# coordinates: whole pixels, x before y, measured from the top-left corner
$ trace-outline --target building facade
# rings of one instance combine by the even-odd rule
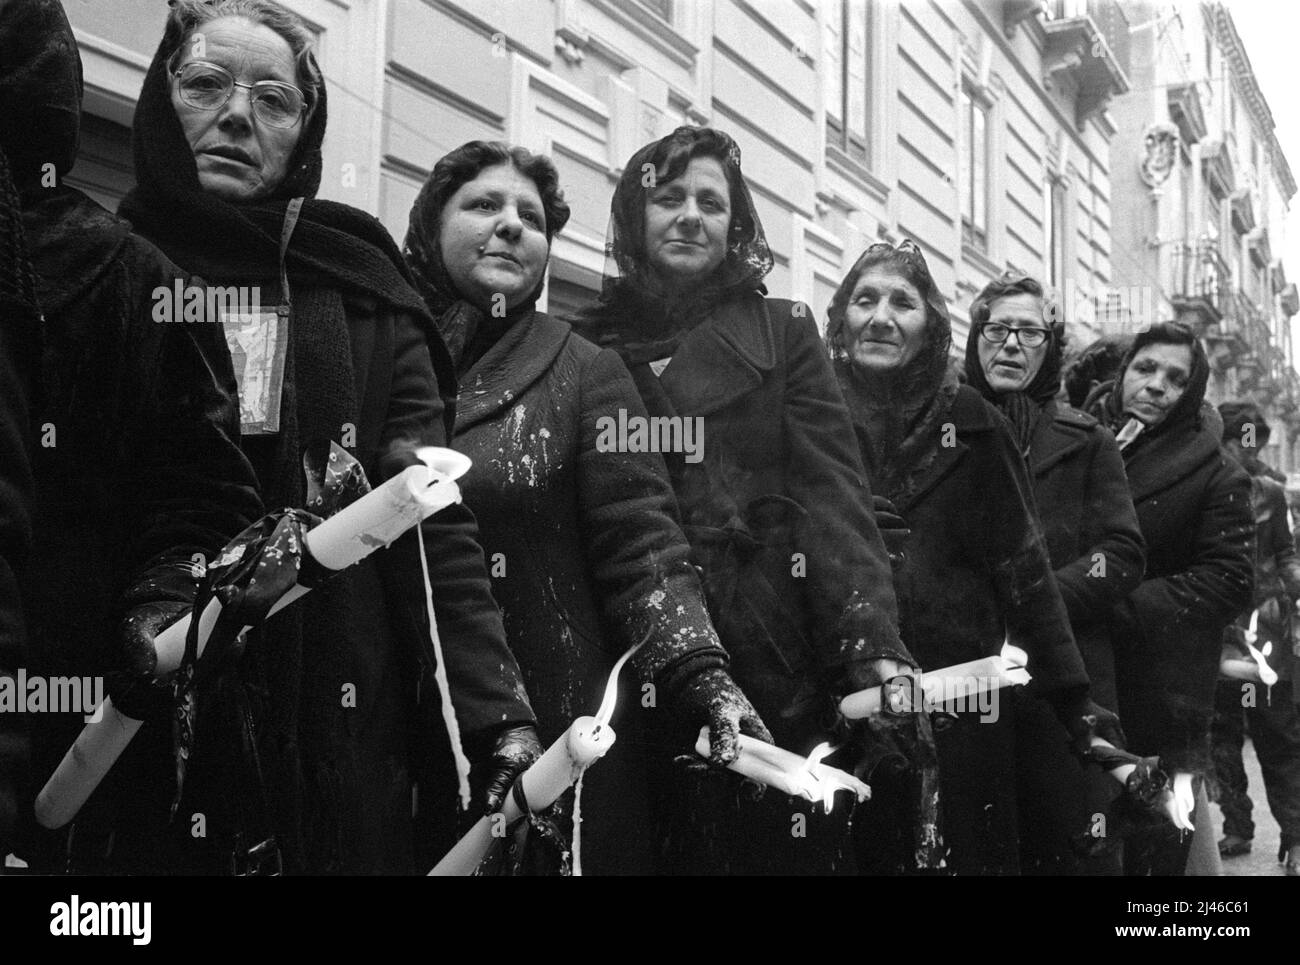
[[[1118,129],[1112,145],[1114,198],[1123,215],[1113,225],[1113,243],[1130,255],[1116,266],[1119,284],[1154,293],[1159,315],[1189,321],[1203,337],[1212,362],[1210,400],[1250,399],[1260,404],[1275,431],[1263,458],[1283,471],[1296,471],[1300,433],[1300,381],[1294,369],[1290,319],[1300,305],[1280,259],[1287,206],[1297,186],[1275,134],[1274,121],[1226,5],[1218,2],[1191,4],[1135,2],[1128,5],[1129,16],[1142,27],[1131,34],[1132,90],[1111,105]]]
[[[595,296],[603,270],[609,199],[623,164],[638,147],[684,123],[718,125],[737,139],[776,262],[769,289],[810,302],[821,322],[834,287],[862,249],[876,240],[912,237],[921,246],[953,307],[958,348],[965,338],[967,305],[983,283],[1008,266],[1026,270],[1073,294],[1091,296],[1113,284],[1117,270],[1111,242],[1110,97],[1127,89],[1128,21],[1115,2],[960,0],[447,0],[286,0],[314,29],[331,96],[323,195],[376,213],[400,241],[417,190],[438,156],[471,138],[500,138],[546,152],[556,160],[574,216],[555,244],[547,296],[551,310],[566,315]],[[77,180],[109,205],[130,185],[130,113],[166,11],[157,0],[90,0],[67,4],[86,62],[88,120]],[[1086,339],[1097,326],[1082,314],[1074,323]]]

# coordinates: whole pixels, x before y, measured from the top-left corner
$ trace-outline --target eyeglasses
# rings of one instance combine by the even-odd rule
[[[193,61],[186,64],[174,73],[181,101],[194,109],[208,112],[218,110],[229,101],[236,86],[249,90],[253,113],[260,122],[275,128],[291,128],[298,122],[306,108],[306,97],[299,88],[283,82],[264,80],[250,85],[237,82],[230,72],[218,65],[200,61]]]
[[[1013,328],[1000,323],[991,323],[983,325],[980,332],[981,336],[991,343],[998,344],[1005,343],[1010,335],[1014,333],[1022,347],[1037,347],[1044,344],[1050,334],[1050,330],[1041,328],[1028,327],[1022,328]]]

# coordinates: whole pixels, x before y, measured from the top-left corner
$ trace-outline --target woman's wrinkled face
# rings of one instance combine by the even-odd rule
[[[302,119],[289,128],[275,128],[262,123],[253,113],[250,89],[236,86],[227,102],[217,110],[203,111],[181,101],[175,76],[171,77],[171,99],[196,162],[200,184],[206,191],[229,201],[250,201],[272,194],[284,180],[292,154],[303,132]],[[238,84],[250,85],[268,79],[297,86],[294,56],[287,41],[270,28],[242,17],[220,17],[202,26],[187,39],[172,67],[174,72],[193,60],[216,64],[232,74]]]
[[[1022,391],[1032,382],[1046,357],[1051,338],[1034,347],[1022,345],[1019,334],[1008,334],[1006,340],[998,345],[982,335],[978,336],[977,347],[979,361],[989,386],[997,393]],[[1042,300],[1030,292],[1001,297],[992,303],[986,325],[1003,325],[1015,332],[1021,329],[1045,329]]]
[[[927,306],[917,288],[903,276],[884,266],[869,268],[859,277],[846,306],[844,325],[839,337],[852,363],[859,368],[870,371],[887,371],[903,368],[916,357],[924,343],[928,317]]]
[[[484,168],[475,179],[462,185],[445,204],[440,217],[440,250],[443,262],[456,289],[471,303],[500,315],[524,301],[539,284],[547,262],[549,244],[546,234],[545,208],[535,183],[509,163]]]
[[[1190,346],[1160,343],[1151,343],[1139,350],[1124,373],[1122,383],[1122,398],[1124,410],[1149,428],[1156,426],[1164,420],[1186,390],[1192,370],[1192,351]]]
[[[681,177],[648,189],[645,205],[645,250],[651,266],[659,277],[673,290],[690,290],[703,282],[724,262],[731,221],[730,190],[721,162],[711,157],[692,158]]]

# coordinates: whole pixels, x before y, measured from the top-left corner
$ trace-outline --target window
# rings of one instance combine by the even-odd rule
[[[861,163],[870,162],[870,49],[872,6],[867,0],[830,0],[826,7],[824,43],[824,88],[828,144]]]
[[[960,102],[960,115],[961,135],[959,175],[962,207],[963,242],[984,252],[987,247],[988,165],[988,119],[987,108],[977,100],[970,90],[963,85]]]
[[[1067,264],[1067,250],[1068,226],[1067,222],[1068,200],[1066,185],[1062,178],[1049,178],[1046,203],[1048,256],[1047,271],[1049,285],[1060,290],[1064,288]]]

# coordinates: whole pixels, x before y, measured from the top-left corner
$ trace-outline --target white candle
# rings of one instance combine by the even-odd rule
[[[471,467],[468,457],[448,449],[426,447],[415,451],[424,464],[411,466],[309,531],[304,538],[307,550],[325,569],[336,570],[351,566],[379,548],[386,547],[412,526],[461,498],[455,481]],[[35,808],[38,821],[44,828],[60,828],[73,818],[136,734],[141,723],[117,711],[109,697],[96,709],[97,721],[87,724],[38,796]],[[154,643],[157,653],[156,677],[163,678],[180,667],[191,619],[189,614],[156,636]],[[201,654],[222,607],[212,599],[200,616],[198,650]],[[295,586],[271,607],[269,617],[307,593],[306,587]]]
[[[616,735],[609,724],[617,703],[619,674],[626,663],[652,637],[652,629],[639,643],[625,651],[611,669],[600,706],[595,717],[580,717],[519,777],[527,803],[534,814],[551,806],[567,789],[579,781],[586,768],[605,755],[614,744]],[[509,793],[499,812],[480,819],[427,875],[432,876],[467,876],[473,874],[488,853],[495,833],[500,835],[524,814]],[[575,798],[575,839],[579,836],[577,802]]]
[[[923,706],[915,707],[911,691],[905,687],[890,692],[902,706],[890,708],[897,713],[933,708],[1005,687],[1027,684],[1031,678],[1024,665],[1026,661],[1024,651],[1007,644],[1000,655],[983,658],[927,672],[918,672],[913,686],[920,688]],[[859,691],[842,698],[839,711],[849,720],[856,720],[882,713],[882,687],[878,686]]]
[[[608,724],[603,724],[594,717],[585,716],[576,719],[570,726],[522,776],[524,795],[531,810],[536,813],[548,808],[570,787],[574,785],[586,768],[605,755],[615,743],[616,734]],[[523,815],[512,794],[508,794],[500,813],[482,817],[428,874],[432,876],[465,876],[473,874],[487,854],[494,839]]]
[[[830,752],[828,745],[822,745],[807,758],[742,734],[738,740],[738,756],[727,768],[747,778],[813,802],[822,802],[829,813],[836,790],[847,790],[855,794],[859,802],[871,796],[869,786],[842,770],[820,763],[821,758]],[[703,727],[695,746],[696,752],[706,759],[710,753],[709,728]]]

